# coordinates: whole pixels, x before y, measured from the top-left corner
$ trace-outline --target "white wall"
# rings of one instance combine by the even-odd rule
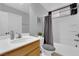
[[[37,19],[37,31],[40,32],[44,32],[44,17],[39,17],[40,19],[41,20]]]
[[[29,14],[26,14],[22,16],[22,33],[28,33],[29,31]]]
[[[35,35],[37,34],[37,19],[36,21],[37,17],[32,8],[32,6],[30,6],[30,28],[29,26],[30,30],[30,34]]]
[[[29,20],[30,25],[29,23],[30,29],[30,33],[33,35],[37,35],[38,32],[43,32],[44,28],[43,30],[44,26],[43,27],[44,22],[44,18],[43,18],[45,14],[46,13],[48,12],[44,9],[43,5],[42,7],[39,3],[33,3],[35,4],[30,4],[30,12],[29,10],[30,14],[29,12],[30,16],[30,22]],[[39,23],[37,23],[37,17],[41,17],[41,22]]]
[[[56,21],[59,19],[52,19],[52,26],[53,36],[54,42],[59,43],[60,43],[60,34],[59,31],[60,33],[59,26],[59,25]]]
[[[75,35],[79,33],[79,11],[77,15],[63,17],[58,18],[54,19],[53,20],[53,26],[54,38],[55,42],[59,42],[65,44],[73,46],[75,46],[74,38],[75,39],[79,39],[79,38],[75,36]],[[77,44],[77,43],[76,42],[76,44]]]

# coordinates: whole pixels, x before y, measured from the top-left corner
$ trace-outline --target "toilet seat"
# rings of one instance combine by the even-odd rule
[[[51,56],[51,54],[55,52],[54,50],[52,51],[53,50],[49,51],[43,48],[43,45],[45,45],[44,42],[44,38],[39,36],[40,40],[40,46],[41,54],[39,55],[44,56]]]
[[[52,56],[50,55],[56,51],[49,51],[45,49],[41,46],[41,55],[44,56]]]

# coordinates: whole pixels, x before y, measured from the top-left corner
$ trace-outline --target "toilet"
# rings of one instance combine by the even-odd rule
[[[55,52],[55,48],[51,45],[47,44],[44,44],[44,38],[40,37],[40,46],[41,54],[39,55],[44,56],[51,56],[51,54]]]
[[[41,53],[42,51],[41,55],[44,56],[51,56],[51,53],[52,55],[55,51],[55,48],[51,45],[47,44],[45,44],[41,46]]]

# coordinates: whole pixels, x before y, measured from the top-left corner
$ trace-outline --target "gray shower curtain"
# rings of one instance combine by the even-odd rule
[[[52,26],[52,19],[50,14],[49,16],[45,16],[44,23],[44,44],[49,44],[53,46],[53,39]]]

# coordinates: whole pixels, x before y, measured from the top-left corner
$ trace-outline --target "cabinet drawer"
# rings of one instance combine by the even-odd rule
[[[37,48],[28,54],[28,56],[39,56],[40,54],[40,48],[39,47]]]
[[[31,51],[32,51],[38,47],[40,46],[40,41],[38,41],[40,40],[36,41],[27,45],[21,47],[9,52],[8,52],[3,55],[12,56],[23,56],[27,54]]]

